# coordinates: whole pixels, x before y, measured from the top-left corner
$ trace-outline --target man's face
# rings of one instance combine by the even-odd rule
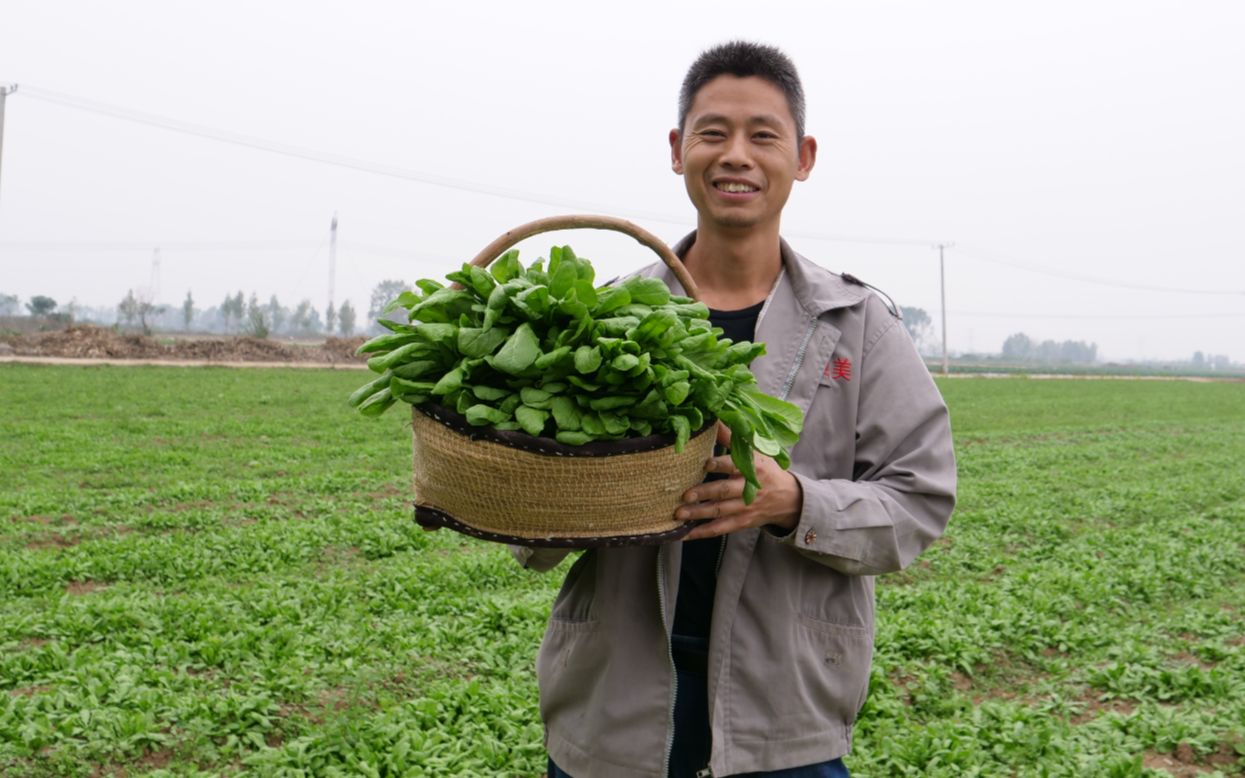
[[[763,78],[722,75],[706,83],[695,96],[683,129],[670,131],[673,170],[684,177],[688,194],[698,211],[703,228],[713,226],[736,231],[777,224],[794,180],[806,180],[814,164],[816,151],[816,141],[808,135],[797,143],[795,122],[783,91]]]

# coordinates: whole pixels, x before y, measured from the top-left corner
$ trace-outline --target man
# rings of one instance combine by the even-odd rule
[[[675,246],[700,288],[701,296],[728,337],[765,342],[768,352],[752,365],[762,390],[800,406],[807,419],[788,472],[757,454],[762,489],[751,506],[742,501],[743,481],[726,455],[709,460],[706,482],[688,491],[677,518],[703,520],[681,543],[587,551],[573,564],[557,599],[537,662],[551,778],[647,778],[744,775],[795,778],[848,775],[840,759],[850,750],[851,727],[867,693],[874,627],[873,575],[901,569],[942,533],[954,505],[955,469],[946,407],[896,314],[856,280],[827,272],[798,255],[780,237],[780,216],[794,182],[808,179],[816,160],[817,141],[804,133],[804,97],[794,65],[774,48],[737,42],[712,48],[694,62],[682,86],[678,127],[670,132],[671,161],[698,213],[697,230]],[[544,571],[556,565],[566,551],[514,549],[520,563]],[[682,291],[664,265],[643,270]]]

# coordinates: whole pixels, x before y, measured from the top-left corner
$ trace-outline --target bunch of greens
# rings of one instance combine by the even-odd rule
[[[405,309],[411,324],[378,319],[390,331],[361,345],[359,353],[372,353],[367,366],[380,375],[351,394],[350,403],[367,416],[379,415],[399,400],[415,405],[434,402],[457,411],[472,425],[519,431],[572,445],[654,434],[673,434],[677,452],[707,422],[719,418],[731,431],[730,456],[746,481],[745,502],[751,502],[759,486],[752,456],[753,449],[776,459],[783,468],[789,465],[788,449],[797,441],[804,420],[799,408],[760,392],[747,365],[764,351],[764,345],[720,338],[722,330],[711,326],[707,306],[672,294],[661,279],[633,277],[614,285],[595,287],[592,265],[565,246],[552,248],[547,266],[542,258],[525,269],[512,249],[486,269],[468,265],[446,276],[461,289],[424,279],[390,303],[384,313]]]

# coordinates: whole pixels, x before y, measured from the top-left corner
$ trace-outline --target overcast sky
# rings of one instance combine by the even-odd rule
[[[239,289],[324,308],[328,293],[328,230],[335,210],[340,220],[336,298],[366,309],[369,290],[383,278],[440,277],[505,230],[543,215],[593,211],[625,216],[672,242],[695,223],[681,180],[670,171],[667,140],[682,74],[702,48],[736,36],[776,44],[795,59],[808,94],[808,131],[819,140],[819,160],[808,182],[795,186],[783,230],[797,250],[833,271],[848,271],[939,318],[938,241],[955,242],[945,255],[950,349],[997,351],[1008,334],[1095,341],[1107,359],[1188,358],[1196,349],[1245,361],[1245,6],[1238,0],[1097,0],[769,3],[384,3],[5,0],[0,13],[0,81],[20,84],[7,103],[0,174],[0,292],[107,306],[151,282],[153,249],[160,246],[159,298],[178,305],[189,289],[203,308]],[[625,237],[578,232],[535,238],[522,247],[527,261],[566,241],[607,276],[649,262],[647,251]],[[170,130],[179,127],[369,168],[358,170]]]

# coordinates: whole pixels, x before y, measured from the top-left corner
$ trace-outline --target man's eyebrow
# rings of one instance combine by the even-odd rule
[[[746,122],[750,125],[782,126],[784,122],[777,114],[762,113],[751,116]],[[717,113],[708,113],[697,116],[691,124],[693,128],[716,123],[730,123],[731,121],[726,115]]]

